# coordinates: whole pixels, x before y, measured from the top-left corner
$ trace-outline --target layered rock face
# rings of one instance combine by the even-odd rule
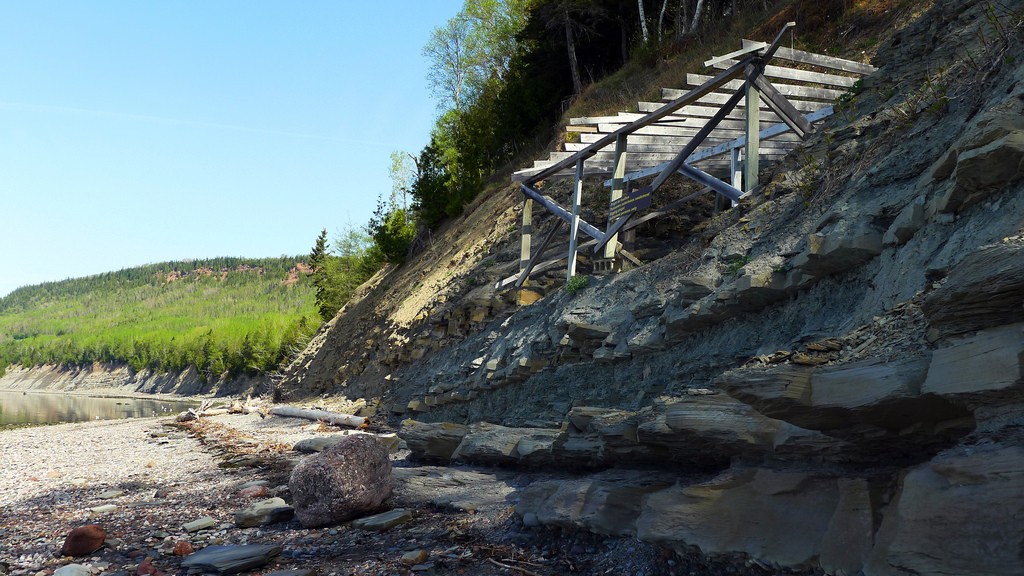
[[[546,525],[640,538],[683,551],[695,545],[708,554],[745,554],[763,564],[811,568],[837,575],[1024,574],[1024,521],[1024,153],[1024,49],[1021,1],[1007,3],[994,14],[982,3],[941,0],[883,50],[848,116],[839,115],[774,174],[761,175],[766,188],[707,224],[700,246],[591,283],[576,293],[488,294],[488,309],[424,320],[406,346],[377,360],[368,356],[362,376],[345,369],[346,394],[387,389],[381,404],[403,422],[400,435],[418,459],[579,471],[576,479],[534,483],[520,492],[516,510],[527,526]]]

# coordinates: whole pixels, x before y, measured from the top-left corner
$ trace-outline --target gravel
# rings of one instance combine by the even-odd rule
[[[154,568],[164,574],[188,574],[181,564],[188,554],[211,545],[271,544],[282,547],[280,555],[253,573],[313,569],[322,576],[435,574],[496,575],[612,574],[616,575],[765,574],[777,573],[742,559],[708,559],[697,552],[680,555],[634,540],[547,528],[525,528],[513,512],[518,490],[534,481],[558,478],[554,474],[460,467],[421,466],[405,459],[407,450],[392,454],[398,486],[384,509],[405,508],[412,512],[413,520],[383,532],[367,532],[344,525],[304,530],[296,520],[252,528],[236,528],[233,513],[255,502],[237,493],[248,483],[265,483],[272,494],[290,501],[287,483],[289,471],[301,456],[289,448],[298,439],[337,434],[337,430],[300,420],[252,415],[224,415],[181,426],[167,419],[109,421],[0,431],[0,460],[5,468],[0,478],[0,572],[13,576],[49,576],[59,568],[73,564],[84,566],[94,576],[130,576]],[[67,532],[89,522],[104,526],[109,536],[106,546],[84,558],[58,557]],[[404,555],[422,550],[427,554],[426,562],[412,566],[401,563]],[[184,525],[209,516],[212,525],[189,533]],[[108,505],[117,507],[110,512],[94,513],[90,509]]]

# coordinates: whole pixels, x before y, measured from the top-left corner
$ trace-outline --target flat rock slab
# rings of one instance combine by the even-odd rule
[[[402,509],[396,509],[384,513],[358,519],[352,522],[352,527],[358,529],[370,531],[383,531],[412,520],[412,514],[408,510]]]
[[[479,511],[509,507],[509,497],[515,490],[511,483],[513,475],[498,471],[481,472],[461,469],[429,466],[411,468],[396,468],[394,472],[396,480],[396,491],[405,501],[428,502],[435,506],[465,511]]]
[[[54,576],[91,576],[92,572],[89,567],[79,564],[69,564],[56,569],[53,573]]]
[[[124,495],[126,493],[122,490],[118,489],[112,489],[100,493],[97,497],[101,499],[111,499],[118,498]]]
[[[185,524],[183,525],[183,529],[189,532],[196,532],[200,530],[211,528],[219,523],[211,517],[207,516]]]
[[[89,508],[89,510],[92,514],[105,514],[113,512],[119,508],[116,505],[110,504]]]
[[[205,548],[187,557],[181,564],[182,568],[187,568],[190,574],[211,572],[217,574],[232,574],[245,571],[265,565],[275,556],[279,555],[282,549],[277,545],[251,545],[229,546],[213,545]]]
[[[241,528],[262,526],[291,520],[294,516],[294,509],[286,503],[283,499],[275,497],[259,501],[244,509],[237,511],[234,516],[236,526]]]

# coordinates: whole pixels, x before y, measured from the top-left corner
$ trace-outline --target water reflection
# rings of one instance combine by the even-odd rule
[[[107,398],[51,393],[12,391],[0,391],[0,427],[39,424],[134,418],[171,415],[195,406],[193,402],[168,401],[153,399],[125,398]]]

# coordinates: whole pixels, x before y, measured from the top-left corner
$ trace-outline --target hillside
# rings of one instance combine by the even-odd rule
[[[156,375],[169,374],[192,381],[187,389],[197,392],[241,378],[266,374],[304,345],[319,324],[312,287],[302,258],[284,257],[261,259],[222,258],[153,264],[87,277],[20,288],[0,300],[0,366],[16,365],[18,374],[31,367],[52,366],[58,372],[74,372],[100,366],[99,372],[119,369]]]
[[[837,574],[1020,574],[1024,501],[1024,342],[1021,335],[1024,257],[1024,2],[937,1],[928,10],[891,13],[877,23],[876,71],[844,100],[844,107],[792,154],[759,174],[762,188],[732,209],[716,213],[708,206],[638,230],[645,243],[643,264],[620,274],[587,277],[585,285],[566,291],[564,271],[554,271],[519,290],[496,291],[494,283],[519,270],[518,189],[496,184],[435,238],[431,247],[406,266],[383,271],[320,333],[288,370],[280,392],[293,400],[319,395],[378,402],[380,419],[398,425],[415,456],[532,468],[618,471],[531,486],[518,493],[516,511],[523,523],[639,538],[683,553],[697,546],[705,555],[738,555],[778,573],[780,566]],[[607,211],[607,193],[598,187],[585,190],[584,210],[594,223]],[[808,3],[791,3],[772,22],[783,22]],[[663,204],[690,191],[682,184],[666,192]],[[544,190],[565,198],[567,183]],[[532,222],[543,231],[550,216]]]

